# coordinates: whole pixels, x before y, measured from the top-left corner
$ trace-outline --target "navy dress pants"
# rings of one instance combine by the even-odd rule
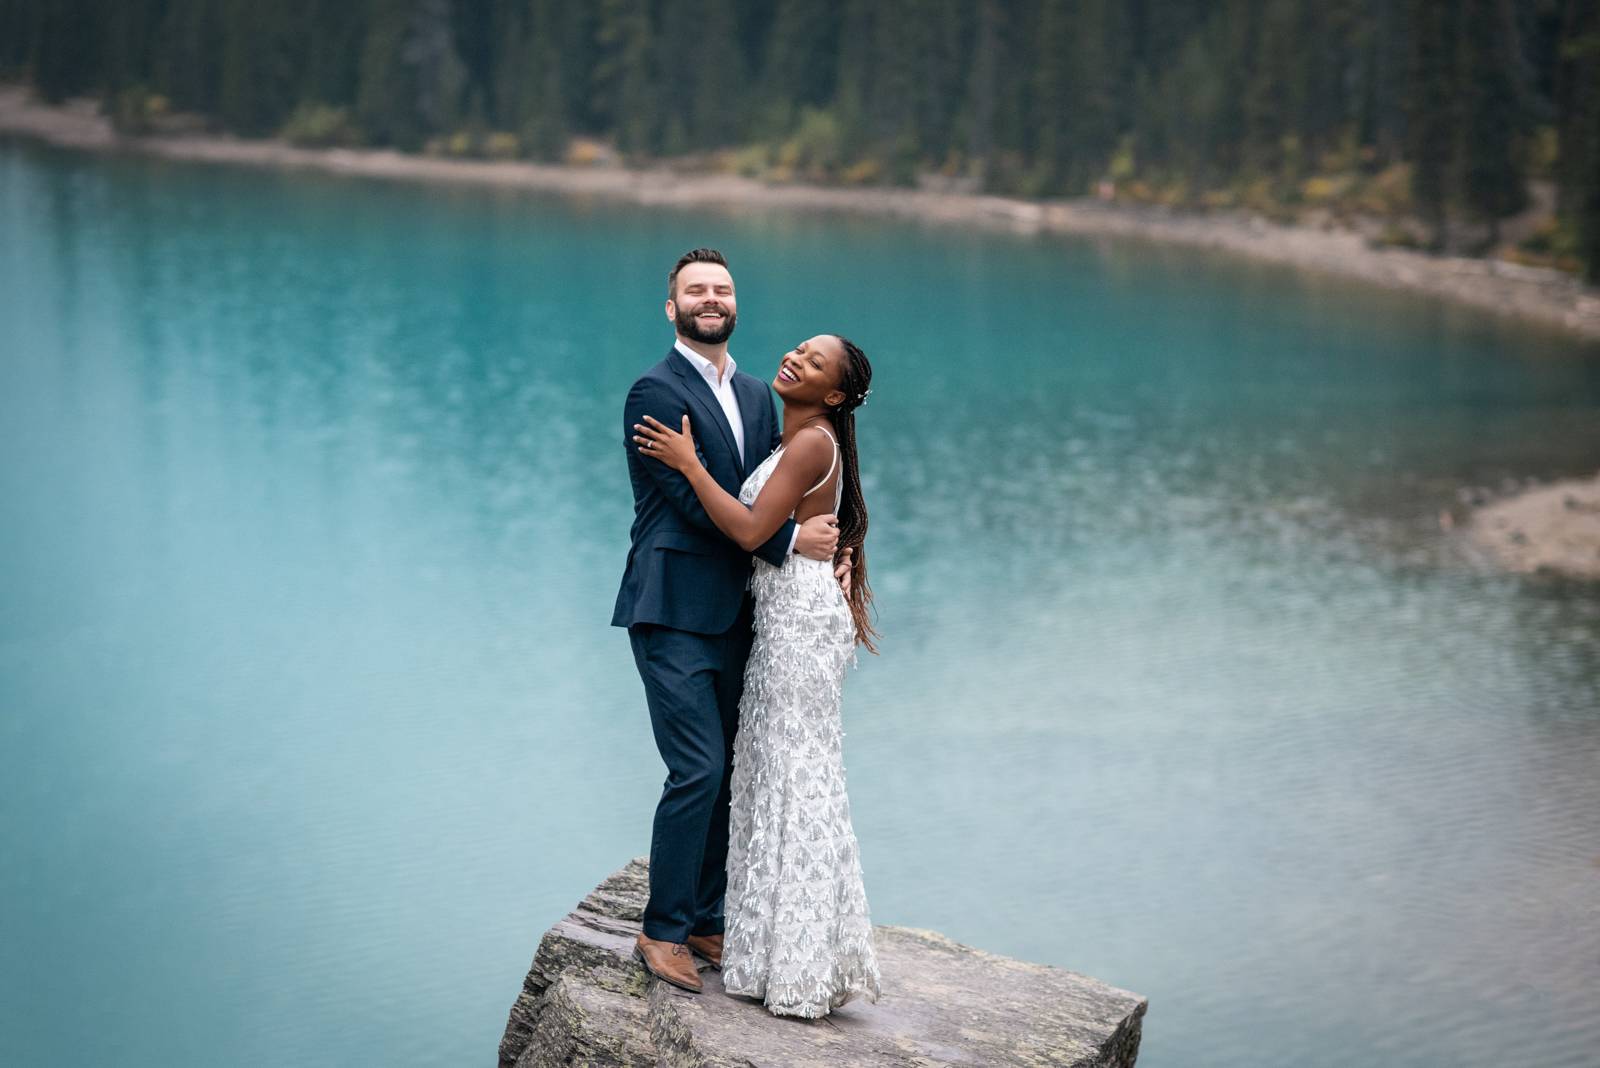
[[[720,635],[705,635],[647,623],[629,628],[630,642],[644,687],[655,741],[668,772],[654,817],[650,853],[650,893],[642,922],[646,937],[680,943],[688,936],[723,933],[733,749],[745,668],[752,642],[752,601],[747,592],[735,625]]]

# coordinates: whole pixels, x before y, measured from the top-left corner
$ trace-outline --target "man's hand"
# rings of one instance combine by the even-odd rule
[[[852,548],[846,547],[839,555],[839,559],[834,574],[840,585],[846,599],[850,597],[852,566]]]
[[[805,522],[798,528],[794,551],[799,554],[818,561],[831,561],[836,553],[839,535],[836,516],[830,513],[813,517]]]

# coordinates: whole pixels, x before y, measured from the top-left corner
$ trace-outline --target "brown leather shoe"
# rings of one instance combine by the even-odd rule
[[[650,973],[668,983],[696,993],[702,992],[702,985],[688,945],[649,938],[641,932],[637,937],[634,954],[645,966]]]
[[[715,969],[721,970],[723,939],[722,933],[707,935],[691,935],[687,937],[686,944],[692,952],[708,961]]]

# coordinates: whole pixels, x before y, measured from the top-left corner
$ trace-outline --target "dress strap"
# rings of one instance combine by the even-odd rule
[[[819,430],[828,436],[833,443],[833,456],[828,469],[821,479],[802,496],[808,496],[824,485],[832,474],[840,456],[840,452],[837,440],[831,432],[819,424],[812,424],[812,428]],[[836,503],[835,511],[839,505]]]

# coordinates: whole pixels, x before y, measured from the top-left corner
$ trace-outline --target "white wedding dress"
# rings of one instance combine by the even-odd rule
[[[727,992],[762,999],[771,1013],[819,1018],[859,994],[877,1002],[880,982],[856,839],[851,823],[842,756],[841,695],[845,670],[855,661],[855,630],[851,614],[830,563],[791,554],[780,568],[757,558],[753,567],[754,640],[745,675],[732,772],[722,983]],[[779,462],[781,445],[742,484],[740,502],[751,505]],[[820,425],[834,443],[834,466],[840,460],[837,440]]]

